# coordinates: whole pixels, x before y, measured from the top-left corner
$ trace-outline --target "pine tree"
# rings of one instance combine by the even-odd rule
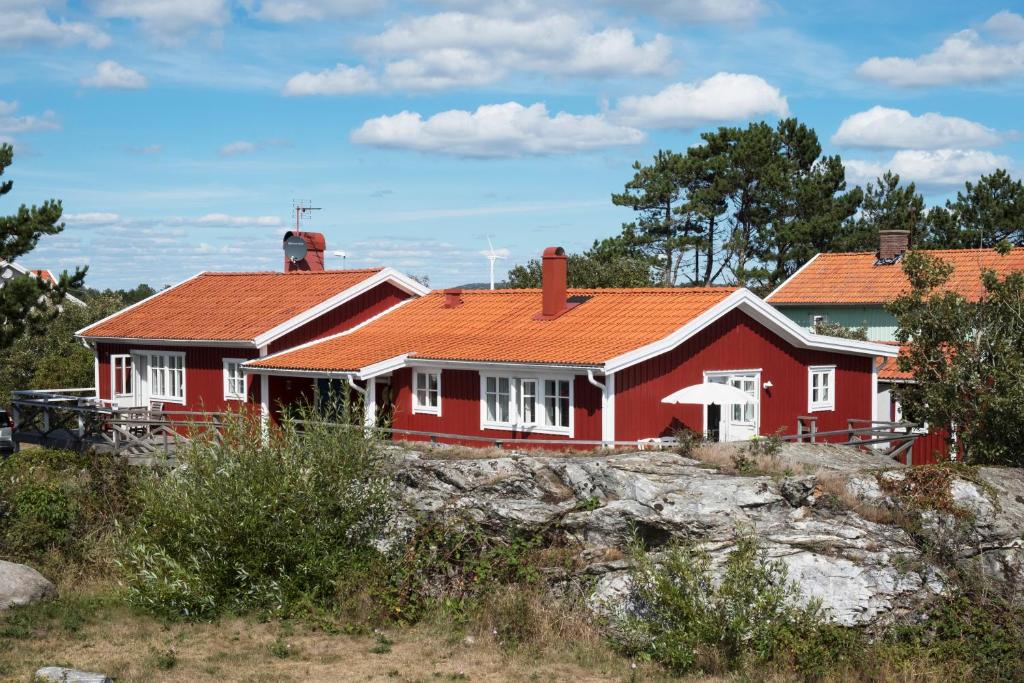
[[[60,304],[70,289],[82,286],[86,272],[83,267],[70,276],[66,271],[61,274],[56,284],[47,283],[36,277],[17,277],[0,285],[0,349],[6,349],[26,328],[44,323],[57,314]],[[49,200],[38,206],[21,205],[14,215],[0,217],[0,260],[12,262],[33,250],[42,236],[59,234],[65,226],[61,221],[62,205],[59,200]],[[0,144],[0,178],[13,161],[13,147],[8,144]],[[11,180],[0,180],[0,198],[9,193],[14,185]]]

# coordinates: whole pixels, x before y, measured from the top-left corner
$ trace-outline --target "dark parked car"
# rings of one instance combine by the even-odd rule
[[[14,425],[12,419],[5,410],[0,409],[0,456],[5,456],[9,455],[15,451],[15,445],[12,434]]]

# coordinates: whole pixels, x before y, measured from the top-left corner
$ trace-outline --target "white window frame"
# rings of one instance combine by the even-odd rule
[[[240,401],[245,401],[247,396],[247,384],[245,375],[241,370],[241,364],[250,359],[244,358],[222,358],[223,376],[223,392],[225,400]],[[242,392],[235,392],[231,390],[231,384],[230,365],[236,365],[239,377],[235,377],[236,380],[240,377],[242,384]]]
[[[442,412],[442,371],[439,369],[414,367],[412,377],[412,410],[414,414],[427,414],[441,416]],[[422,404],[419,399],[419,380],[422,375],[427,383],[426,390],[429,396],[430,392],[429,383],[430,377],[434,377],[436,381],[436,392],[437,398],[436,405]]]
[[[136,393],[134,360],[131,353],[119,353],[117,354],[111,354],[109,358],[110,372],[110,397],[113,402],[118,399],[133,398]],[[117,381],[119,373],[121,376],[121,387],[125,387],[125,379],[129,380],[132,387],[132,391],[127,393],[117,393],[118,381]],[[124,361],[128,361],[127,365]]]
[[[480,420],[481,430],[496,430],[559,435],[573,437],[575,433],[575,376],[566,374],[542,374],[486,371],[479,373],[480,385]],[[545,424],[545,381],[568,381],[568,390],[569,406],[567,427]],[[492,377],[496,379],[504,378],[509,380],[509,420],[505,422],[487,419],[487,379]],[[535,422],[526,422],[523,418],[523,382],[532,382],[534,389],[534,412]]]
[[[826,412],[835,410],[836,384],[836,365],[817,365],[808,367],[808,378],[807,382],[808,398],[808,412]],[[828,399],[824,400],[814,401],[814,379],[816,375],[823,375],[827,377]]]
[[[186,352],[156,350],[132,352],[146,355],[145,379],[148,399],[185,405],[187,397],[187,366],[185,362]],[[168,359],[181,358],[181,396],[177,396],[166,393],[157,393],[155,384],[152,380],[154,367],[153,357],[162,356]],[[166,364],[161,368],[165,374],[164,381],[165,388],[171,384],[170,368]]]

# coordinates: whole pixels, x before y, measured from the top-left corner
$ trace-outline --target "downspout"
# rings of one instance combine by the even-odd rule
[[[349,374],[350,375],[346,375],[347,381],[350,387],[362,396],[366,397],[367,390],[357,385],[355,382],[353,375]]]
[[[597,381],[595,377],[593,368],[587,368],[587,378],[589,383],[599,389],[603,392],[606,388],[606,384],[601,382]]]

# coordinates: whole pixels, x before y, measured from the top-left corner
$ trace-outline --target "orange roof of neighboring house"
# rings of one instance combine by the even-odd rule
[[[913,373],[906,371],[899,370],[896,357],[884,357],[880,359],[882,363],[878,371],[878,379],[884,381],[906,381],[913,380]],[[906,347],[901,345],[899,349],[902,356]]]
[[[36,275],[39,279],[50,284],[56,285],[57,281],[55,277],[51,271],[47,269],[35,269],[30,272]]]
[[[537,321],[533,316],[541,311],[542,291],[538,289],[463,291],[461,306],[445,308],[443,291],[403,304],[389,313],[356,330],[249,363],[253,366],[292,370],[354,371],[407,353],[422,359],[545,364],[596,365],[665,337],[731,295],[735,288],[613,289],[569,290],[569,297],[590,297],[584,302],[553,320]]]
[[[379,273],[380,269],[309,272],[202,273],[78,332],[81,337],[230,341],[254,341],[257,337]]]
[[[766,298],[772,305],[801,304],[880,304],[892,301],[908,291],[909,285],[902,267],[902,260],[890,265],[876,265],[876,254],[872,252],[857,253],[821,253]],[[1017,247],[1004,256],[991,249],[929,250],[924,253],[940,258],[953,265],[954,269],[945,288],[975,300],[983,291],[980,277],[983,269],[992,269],[1002,274],[1024,269],[1024,247]]]

